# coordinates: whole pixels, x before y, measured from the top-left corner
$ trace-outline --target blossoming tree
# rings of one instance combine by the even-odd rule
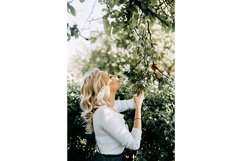
[[[174,83],[174,67],[175,63],[174,36],[175,21],[174,16],[174,0],[110,0],[99,0],[105,6],[103,20],[105,33],[99,34],[95,36],[89,37],[87,41],[92,41],[94,44],[97,39],[102,42],[91,52],[86,60],[81,62],[77,58],[75,64],[82,67],[80,72],[76,73],[77,77],[92,67],[98,67],[101,69],[118,75],[122,83],[122,88],[118,91],[116,99],[129,99],[134,93],[138,93],[142,90],[146,90],[146,98],[143,105],[143,119],[142,117],[143,129],[141,148],[137,151],[126,150],[125,155],[128,160],[159,160],[170,161],[174,160],[174,116],[175,112]],[[78,81],[72,80],[68,80],[68,153],[72,161],[78,156],[84,160],[90,158],[94,151],[94,143],[90,136],[84,134],[84,129],[80,115],[79,101]],[[79,36],[80,32],[76,26],[68,26],[68,39]],[[132,128],[133,112],[128,110],[125,114],[127,122]],[[69,12],[74,15],[76,10],[68,3]]]

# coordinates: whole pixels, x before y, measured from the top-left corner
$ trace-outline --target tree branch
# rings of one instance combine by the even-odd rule
[[[85,28],[86,24],[88,21],[94,10],[94,8],[97,2],[97,0],[95,0],[94,5],[93,3],[92,9],[90,13],[83,26],[82,29],[84,28]],[[81,35],[82,31],[81,29],[80,33]]]
[[[152,36],[150,29],[149,22],[148,20],[147,23],[148,27],[147,28],[150,40],[151,46],[151,47],[155,47],[153,45],[152,39],[151,35]]]
[[[80,36],[86,40],[89,41],[90,39],[86,37],[82,36],[84,35],[79,34],[79,36]]]
[[[149,5],[147,8],[143,8],[142,3],[141,1],[137,0],[135,0],[134,3],[136,5],[140,8],[143,13],[147,13],[146,12],[150,13],[150,14],[158,19],[167,26],[169,26],[169,24],[165,19],[164,21],[164,17],[163,19],[160,15],[157,14],[149,8]]]

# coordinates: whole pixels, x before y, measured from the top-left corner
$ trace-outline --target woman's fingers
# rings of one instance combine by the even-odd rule
[[[143,101],[144,97],[144,91],[142,91],[139,95],[139,99],[142,99]]]

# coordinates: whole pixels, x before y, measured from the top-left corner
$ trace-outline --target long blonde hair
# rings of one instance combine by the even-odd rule
[[[110,105],[109,98],[109,93],[107,88],[109,88],[107,84],[107,82],[105,82],[104,77],[101,73],[101,71],[97,69],[96,71],[95,71],[89,76],[85,78],[83,84],[81,88],[81,92],[82,98],[80,104],[80,106],[83,111],[81,115],[83,118],[86,124],[86,128],[85,126],[86,132],[88,134],[92,134],[93,132],[93,115],[96,110],[101,106],[106,105]],[[99,96],[101,91],[104,91],[102,90],[106,88],[105,92],[100,98]]]

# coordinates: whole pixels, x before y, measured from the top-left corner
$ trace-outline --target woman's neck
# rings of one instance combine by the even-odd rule
[[[115,99],[116,91],[110,91],[110,94],[109,98],[110,106],[112,107],[109,107],[114,109],[115,101]]]

